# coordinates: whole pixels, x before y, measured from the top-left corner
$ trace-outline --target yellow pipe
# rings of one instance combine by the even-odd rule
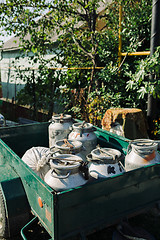
[[[66,67],[62,68],[58,68],[50,67],[47,69],[56,70],[91,70],[94,68],[92,67],[80,67],[74,68],[75,67],[68,68]],[[0,68],[0,70],[10,69],[13,70],[18,70],[16,68],[11,67],[8,67],[4,68]],[[27,71],[28,69],[29,68],[20,68],[19,70],[23,70]],[[102,69],[105,67],[96,67],[93,69]],[[37,68],[30,68],[29,70],[40,70]]]
[[[121,57],[122,56],[127,56],[125,55],[130,56],[139,56],[150,55],[150,51],[145,51],[141,52],[137,52],[127,53],[128,52],[121,53],[123,52],[119,53]]]
[[[119,34],[118,38],[119,38],[118,55],[118,63],[119,67],[121,65],[122,57],[127,55],[128,56],[145,56],[150,55],[150,51],[136,52],[127,53],[127,52],[122,53],[122,34],[121,36],[122,28],[122,6],[120,3],[119,12]]]
[[[122,38],[121,34],[122,28],[122,5],[120,5],[119,10],[119,38],[118,36],[119,40],[118,53],[118,58],[119,66],[120,66],[122,58],[121,52],[122,50]]]
[[[92,67],[78,67],[76,68],[72,67],[70,68],[50,68],[48,69],[57,70],[86,70],[84,69],[88,70],[87,69],[89,70],[94,68]],[[96,67],[93,69],[102,69],[105,67]]]

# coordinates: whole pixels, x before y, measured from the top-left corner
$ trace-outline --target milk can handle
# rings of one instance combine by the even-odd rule
[[[118,161],[120,167],[121,165],[122,169],[126,169],[125,168],[121,161]]]
[[[88,163],[87,162],[82,162],[79,168],[79,169],[83,176],[85,180],[88,180],[89,178]]]
[[[83,129],[84,128],[80,128],[80,137],[82,137]]]
[[[50,156],[51,158],[52,156],[52,155],[56,153],[60,153],[60,150],[58,149],[54,146],[53,146],[51,147],[50,148],[50,152],[49,150]]]
[[[82,137],[84,127],[85,121],[83,121],[79,128],[80,132],[80,137]]]
[[[52,154],[52,150],[55,149],[55,146],[51,146],[53,147],[50,147],[50,151]]]
[[[54,168],[51,173],[51,176],[57,178],[61,179],[65,179],[68,178],[71,173],[70,171],[66,174],[68,175],[58,175],[55,170]]]
[[[92,161],[92,154],[89,154],[86,156],[87,160],[88,161]]]
[[[131,151],[131,145],[132,141],[130,141],[127,149],[127,153],[128,155]]]
[[[63,123],[64,122],[63,117],[64,119],[63,112],[60,116],[60,123]]]
[[[73,129],[73,127],[71,126],[69,126],[69,130],[72,131]]]
[[[55,122],[52,118],[47,121],[50,123],[55,123]]]

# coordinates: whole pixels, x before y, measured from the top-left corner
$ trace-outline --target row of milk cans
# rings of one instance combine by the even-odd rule
[[[73,122],[71,116],[66,114],[62,114],[53,116],[49,128],[49,148],[35,147],[29,150],[30,154],[29,159],[26,153],[21,159],[26,162],[48,185],[56,191],[61,191],[65,190],[86,184],[89,180],[95,180],[101,178],[106,178],[147,165],[154,163],[160,162],[160,157],[157,151],[157,144],[153,140],[145,139],[139,139],[131,141],[128,147],[128,151],[126,157],[117,149],[109,148],[102,148],[97,145],[97,137],[94,131],[96,130],[92,124],[84,122]],[[35,155],[37,158],[32,165],[31,160],[35,159]],[[125,162],[125,166],[126,167],[121,163]]]
[[[70,153],[79,155],[83,160],[89,162],[89,175],[95,179],[109,177],[123,172],[128,171],[144,166],[160,162],[160,156],[157,150],[158,144],[152,140],[148,139],[137,139],[130,142],[125,160],[121,152],[115,149],[109,148],[101,148],[97,147],[97,138],[94,132],[94,128],[92,124],[87,123],[83,122],[73,123],[72,119],[70,115],[57,115],[52,117],[52,122],[49,127],[49,144],[50,148],[61,149],[61,153]],[[125,163],[125,168],[122,163],[121,160]],[[69,149],[69,152],[66,151]],[[64,139],[68,138],[68,140]]]
[[[70,115],[56,115],[52,117],[52,121],[49,127],[49,145],[50,149],[54,156],[53,156],[51,165],[52,165],[50,172],[47,173],[44,179],[46,183],[55,189],[55,186],[53,186],[53,174],[57,179],[54,179],[54,184],[61,185],[65,177],[65,181],[69,182],[68,187],[70,188],[74,186],[84,185],[88,180],[92,180],[102,178],[106,178],[125,171],[123,166],[120,160],[121,156],[121,152],[115,149],[107,148],[103,148],[97,147],[97,137],[94,131],[96,130],[92,124],[84,122],[78,122],[74,123]],[[59,154],[55,156],[57,150]],[[60,177],[58,180],[58,175]]]

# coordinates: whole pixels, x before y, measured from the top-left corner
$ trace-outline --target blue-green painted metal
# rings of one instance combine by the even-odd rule
[[[48,127],[49,123],[40,123],[16,127],[0,130],[0,160],[1,164],[9,165],[11,169],[15,172],[15,176],[19,176],[29,205],[35,215],[41,222],[44,227],[53,239],[58,240],[69,238],[74,235],[78,235],[85,236],[93,231],[101,229],[116,222],[125,217],[127,217],[156,203],[160,198],[160,164],[150,166],[141,168],[106,179],[94,181],[80,187],[59,193],[55,192],[28,167],[20,158],[27,149],[34,146],[42,146],[47,147],[49,142],[48,137]],[[98,143],[104,147],[113,147],[125,154],[129,143],[128,139],[112,134],[97,127],[95,132],[98,138]],[[39,206],[38,201],[39,197],[42,201],[43,207]],[[14,179],[14,175],[9,177]],[[8,197],[4,192],[7,199]]]
[[[31,124],[21,125],[10,127],[0,128],[0,137],[3,141],[7,143],[7,146],[11,147],[11,148],[18,156],[22,156],[23,155],[25,151],[34,146],[48,146],[48,131],[47,129],[49,125],[48,121],[47,123],[37,123]]]
[[[7,161],[20,177],[27,197],[30,206],[35,215],[38,215],[41,221],[47,230],[50,235],[53,230],[54,228],[54,221],[50,220],[54,218],[53,201],[52,189],[39,178],[22,160],[1,140],[0,141],[2,154]],[[43,202],[43,208],[40,208],[39,204],[38,203],[38,198],[41,198]]]
[[[6,164],[0,166],[0,188],[3,194],[4,201],[6,212],[6,217],[8,222],[8,226],[9,236],[15,235],[24,224],[28,221],[30,216],[29,215],[30,207],[20,178],[13,169],[10,165]]]
[[[38,217],[35,217],[31,220],[24,226],[23,227],[21,230],[21,235],[24,240],[27,240],[27,237],[25,236],[25,232],[36,220],[37,222]]]

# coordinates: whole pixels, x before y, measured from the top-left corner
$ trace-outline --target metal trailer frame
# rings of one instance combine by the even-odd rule
[[[51,237],[51,239],[58,240],[69,239],[73,236],[78,236],[82,239],[85,239],[87,235],[119,221],[124,218],[134,215],[158,202],[160,198],[160,164],[156,164],[146,167],[144,167],[114,176],[107,179],[97,180],[90,182],[83,186],[57,193],[52,189],[21,160],[23,153],[31,147],[36,146],[48,146],[48,127],[49,123],[38,123],[1,129],[0,130],[0,186],[4,198],[7,216],[10,236],[16,233],[11,231],[13,222],[12,220],[17,218],[17,209],[19,209],[19,217],[23,219],[23,216],[27,216],[23,222],[24,226],[21,231],[22,239],[27,239],[25,235],[26,229],[30,226],[38,219]],[[96,127],[96,134],[98,138],[98,143],[102,146],[116,148],[126,155],[129,140]],[[35,216],[31,221],[30,215],[31,210]],[[16,231],[20,231],[20,225]]]

